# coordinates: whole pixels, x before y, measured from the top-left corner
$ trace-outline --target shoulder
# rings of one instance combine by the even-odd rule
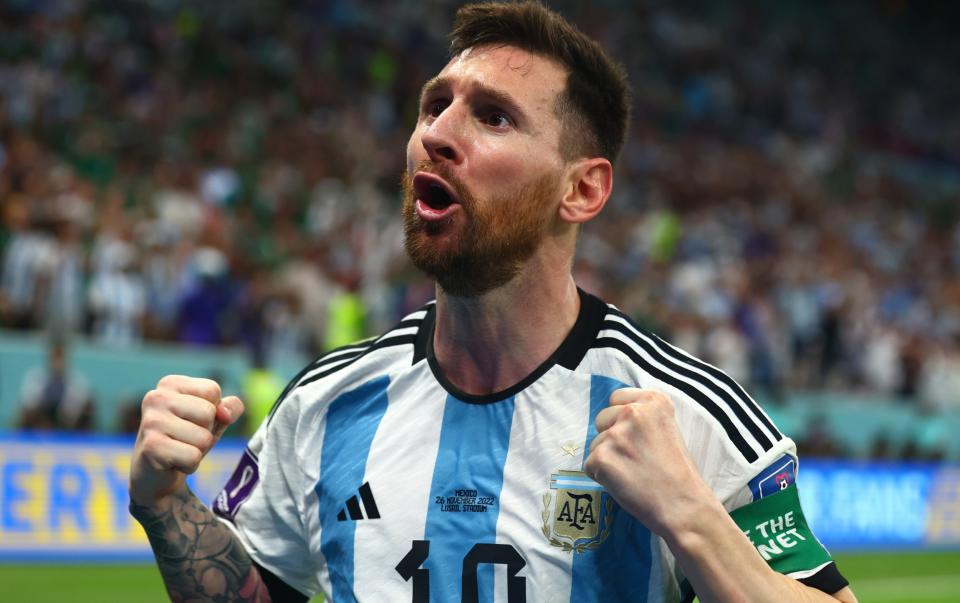
[[[411,366],[420,360],[418,340],[428,319],[432,319],[434,303],[432,302],[407,316],[381,335],[330,350],[306,366],[289,382],[272,409],[268,421],[275,415],[284,402],[294,397],[305,397],[315,404],[330,400],[339,393],[348,391],[369,381],[394,374]]]
[[[709,447],[709,440],[715,440],[742,464],[751,465],[768,457],[783,446],[784,437],[759,405],[741,385],[721,370],[673,345],[638,325],[615,306],[608,304],[599,332],[586,359],[590,366],[589,370],[606,372],[632,386],[662,391],[671,397],[677,407],[677,420],[684,435],[701,447]]]

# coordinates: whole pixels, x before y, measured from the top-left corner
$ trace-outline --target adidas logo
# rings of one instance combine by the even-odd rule
[[[380,515],[368,481],[359,488],[359,492],[360,500],[356,495],[349,498],[346,502],[346,508],[340,510],[337,516],[337,520],[341,522],[348,520],[348,514],[350,520],[360,520],[365,519],[364,514],[364,509],[366,512],[366,519],[379,519]]]

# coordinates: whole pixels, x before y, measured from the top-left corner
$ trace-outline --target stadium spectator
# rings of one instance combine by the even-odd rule
[[[227,323],[232,317],[236,295],[236,284],[230,276],[226,256],[214,248],[205,247],[197,251],[192,258],[192,285],[185,289],[183,297],[179,302],[178,321],[178,340],[191,345],[220,345],[229,342],[229,327]]]
[[[29,207],[24,198],[12,197],[4,208],[5,225],[9,233],[8,242],[3,254],[2,283],[0,290],[0,308],[5,326],[16,329],[38,328],[40,321],[37,310],[40,298],[38,288],[42,267],[51,263],[52,245],[49,237],[39,231],[32,222]]]
[[[33,429],[89,430],[92,426],[94,405],[84,378],[70,370],[65,344],[55,339],[49,345],[47,365],[36,367],[27,373],[22,384],[19,427]]]
[[[82,223],[89,218],[89,208],[82,199],[71,194],[63,194],[53,199],[49,206],[51,228],[53,235],[49,252],[45,257],[45,263],[40,266],[37,284],[38,306],[42,314],[42,324],[49,332],[62,336],[69,336],[81,330],[87,308],[84,302],[83,287],[85,268],[82,237]]]
[[[92,334],[100,341],[108,345],[118,347],[133,346],[141,341],[147,304],[145,287],[140,273],[135,250],[130,244],[115,245],[108,259],[104,259],[98,272],[94,275],[89,287],[89,305],[93,320]]]
[[[924,358],[918,385],[919,390],[918,394],[923,405],[930,410],[960,409],[960,334],[955,334],[951,337],[943,337],[934,341]]]

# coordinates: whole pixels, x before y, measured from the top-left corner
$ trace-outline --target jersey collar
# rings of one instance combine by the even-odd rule
[[[482,404],[496,402],[509,398],[530,386],[554,366],[558,365],[570,370],[576,369],[595,340],[600,330],[607,308],[600,299],[578,288],[580,300],[580,310],[575,324],[564,340],[549,358],[526,377],[516,384],[504,390],[484,395],[473,395],[462,391],[447,379],[441,370],[435,356],[433,342],[436,304],[430,305],[418,331],[415,344],[414,363],[426,359],[435,378],[448,393],[463,402]]]

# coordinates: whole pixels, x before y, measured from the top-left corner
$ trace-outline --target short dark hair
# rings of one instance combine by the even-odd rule
[[[514,3],[492,2],[465,5],[457,11],[450,37],[451,59],[471,47],[490,45],[510,45],[556,61],[566,68],[568,74],[565,91],[557,100],[555,109],[563,127],[560,143],[560,154],[567,160],[588,156],[602,156],[614,163],[623,144],[629,121],[629,89],[624,69],[607,55],[597,42],[585,35],[561,16],[534,0]]]

